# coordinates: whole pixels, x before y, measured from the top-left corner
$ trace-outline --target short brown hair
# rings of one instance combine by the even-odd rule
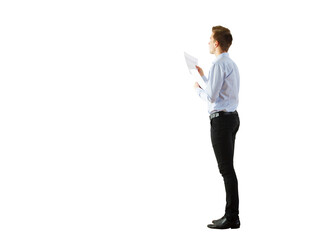
[[[232,43],[232,41],[233,39],[229,29],[221,26],[214,26],[213,28],[212,26],[212,31],[214,34],[213,36],[214,40],[218,41],[222,50],[227,52]]]

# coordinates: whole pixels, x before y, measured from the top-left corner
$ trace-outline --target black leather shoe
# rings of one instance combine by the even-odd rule
[[[214,224],[222,220],[225,216],[224,216],[221,218],[216,220],[212,220],[212,224],[213,222]]]
[[[240,227],[240,221],[238,217],[236,220],[230,221],[225,216],[217,220],[213,220],[213,224],[208,224],[207,226],[208,228],[219,229],[227,229],[231,228],[232,229],[236,229]]]

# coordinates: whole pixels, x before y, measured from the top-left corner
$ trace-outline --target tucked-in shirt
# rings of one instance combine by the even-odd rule
[[[198,88],[195,89],[197,93],[202,99],[208,103],[208,112],[209,114],[220,111],[231,112],[235,111],[237,109],[239,100],[238,96],[240,83],[239,71],[237,66],[229,56],[228,52],[224,52],[217,56],[217,57],[212,63],[212,65],[209,71],[208,78],[204,75],[201,77],[206,85],[206,89]]]

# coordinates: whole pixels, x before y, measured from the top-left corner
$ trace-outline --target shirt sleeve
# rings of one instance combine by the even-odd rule
[[[206,76],[204,75],[203,74],[202,78],[205,84],[207,84],[208,80]]]
[[[211,103],[215,102],[216,99],[219,95],[223,82],[223,78],[224,74],[222,69],[220,65],[218,64],[214,64],[211,70],[211,72],[208,79],[207,80],[207,85],[205,89],[200,88],[196,88],[196,91],[199,96],[205,101],[207,101]]]

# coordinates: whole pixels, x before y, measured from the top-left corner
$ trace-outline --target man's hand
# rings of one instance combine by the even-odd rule
[[[196,65],[196,69],[197,69],[201,77],[204,75],[202,68],[200,68],[200,67]]]
[[[201,86],[197,83],[199,82],[195,82],[194,87],[195,88],[201,88]]]

